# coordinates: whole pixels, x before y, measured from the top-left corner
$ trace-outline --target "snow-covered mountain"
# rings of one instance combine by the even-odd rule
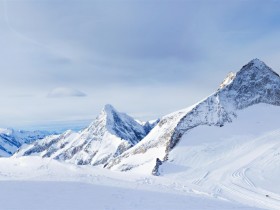
[[[24,144],[29,144],[36,140],[41,139],[45,137],[51,133],[44,131],[30,131],[16,130],[12,129],[0,128],[0,157],[7,157],[12,155]]]
[[[179,149],[176,150],[177,146],[181,141],[185,141],[194,143],[198,140],[194,137],[188,138],[189,133],[203,126],[220,128],[224,126],[230,128],[235,120],[239,118],[239,114],[247,111],[251,106],[256,107],[255,114],[254,111],[246,123],[240,123],[240,127],[237,126],[236,133],[232,132],[232,137],[238,134],[237,130],[245,130],[246,135],[251,135],[255,134],[254,128],[256,123],[262,123],[267,126],[263,126],[260,135],[278,128],[280,124],[280,76],[276,73],[264,63],[258,59],[254,59],[244,66],[237,74],[232,73],[225,79],[216,92],[200,102],[186,109],[178,111],[163,117],[154,129],[139,143],[116,158],[110,161],[106,167],[115,170],[125,171],[130,170],[147,173],[159,174],[160,165],[170,162],[170,154],[174,149],[179,153],[174,156],[179,157],[187,153],[189,148]],[[260,110],[271,118],[257,118],[251,116],[258,115]],[[246,130],[251,124],[254,130]],[[214,133],[210,132],[209,138]],[[268,104],[263,108],[263,104]],[[269,105],[273,105],[274,109]],[[270,110],[274,110],[273,114]],[[176,158],[171,160],[176,161]]]
[[[111,159],[120,155],[125,151],[135,145],[146,136],[158,121],[143,123],[138,122],[126,114],[118,112],[115,108],[110,105],[105,105],[99,116],[85,129],[78,133],[68,131],[60,135],[55,135],[47,137],[43,140],[37,141],[20,150],[20,151],[14,155],[18,157],[20,156],[37,155],[44,157],[48,157],[65,161],[81,165],[89,164],[94,165],[104,165]]]
[[[254,59],[246,65],[238,72],[229,74],[214,93],[200,102],[188,108],[170,114],[157,121],[141,122],[117,111],[110,105],[105,106],[101,113],[89,127],[77,133],[68,131],[60,135],[53,135],[25,146],[13,156],[21,158],[2,158],[0,179],[5,180],[18,179],[29,180],[61,180],[85,182],[97,184],[93,188],[106,193],[98,195],[97,200],[104,205],[108,199],[106,195],[116,188],[116,193],[109,193],[110,201],[116,198],[121,199],[116,203],[127,203],[132,193],[140,189],[148,199],[152,197],[150,204],[157,204],[149,209],[163,208],[172,209],[185,209],[187,197],[194,194],[198,198],[202,196],[202,201],[196,201],[192,204],[204,204],[193,209],[232,209],[227,206],[209,204],[208,198],[213,201],[227,200],[226,204],[233,204],[242,203],[242,206],[233,206],[234,209],[261,209],[279,210],[280,202],[279,176],[280,172],[280,76],[258,59]],[[166,192],[179,193],[173,196],[183,195],[183,205],[179,208],[179,199],[170,203],[171,195],[165,196],[163,204],[162,197]],[[143,194],[133,196],[141,199],[126,207],[133,210],[142,201]],[[160,191],[160,199],[156,202],[153,196],[145,194],[152,191]],[[127,197],[119,196],[122,188],[129,188]],[[89,164],[82,167],[64,163],[64,161],[77,164]],[[100,165],[111,170],[106,170],[99,167],[93,167],[89,165]],[[79,198],[85,198],[90,191],[86,190],[85,197],[82,193]],[[6,186],[19,186],[17,182]],[[128,172],[121,174],[113,170]],[[188,199],[187,206],[193,206]],[[6,187],[1,194],[6,195]],[[103,184],[106,188],[97,188]],[[111,203],[112,209],[116,205]],[[63,160],[59,162],[53,159]],[[151,176],[152,174],[161,176]]]

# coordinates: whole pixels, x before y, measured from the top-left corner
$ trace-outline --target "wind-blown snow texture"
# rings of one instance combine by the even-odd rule
[[[197,104],[191,107],[171,114],[164,117],[152,131],[138,144],[118,157],[110,161],[107,167],[111,169],[124,171],[134,169],[140,172],[149,172],[154,174],[158,174],[158,168],[162,162],[168,160],[169,153],[178,143],[185,133],[194,128],[204,125],[221,127],[228,123],[231,123],[238,115],[238,111],[259,103],[263,103],[280,106],[280,76],[276,73],[264,63],[258,59],[254,59],[246,65],[235,75],[231,74],[230,79],[227,78],[216,92]]]
[[[1,127],[0,132],[0,157],[7,157],[12,155],[24,144],[29,144],[36,140],[41,139],[48,135],[50,135],[50,133],[45,131],[28,131],[8,129],[2,129]]]
[[[98,117],[85,129],[78,133],[68,131],[60,135],[49,136],[42,140],[34,143],[25,148],[21,149],[15,156],[39,155],[43,157],[49,157],[74,163],[80,165],[84,165],[88,164],[93,165],[102,165],[106,164],[108,160],[118,156],[128,149],[136,144],[145,137],[156,124],[156,122],[152,123],[152,124],[148,122],[142,125],[126,114],[118,112],[117,110],[110,105],[106,105]]]

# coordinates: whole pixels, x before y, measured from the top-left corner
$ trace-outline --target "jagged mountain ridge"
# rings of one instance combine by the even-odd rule
[[[78,133],[68,131],[60,135],[50,136],[34,143],[25,148],[23,148],[14,156],[39,155],[43,157],[48,157],[81,165],[87,164],[94,165],[102,165],[107,164],[107,161],[118,156],[128,149],[136,144],[145,137],[156,124],[158,122],[149,123],[149,122],[142,124],[138,122],[126,114],[118,112],[112,105],[105,105],[100,114],[88,127]]]
[[[0,129],[0,157],[7,157],[12,155],[24,144],[29,144],[39,139],[42,139],[47,136],[51,134],[50,132],[42,131],[28,131],[9,129],[2,129],[4,128]]]
[[[164,117],[158,124],[141,142],[118,157],[110,161],[106,168],[123,171],[134,169],[140,171],[150,171],[157,175],[159,165],[164,161],[168,160],[168,154],[177,144],[185,133],[194,128],[202,125],[213,126],[222,126],[233,121],[238,115],[238,111],[246,108],[255,104],[264,103],[280,106],[280,79],[278,74],[276,73],[264,63],[258,59],[254,59],[242,68],[236,75],[232,74],[226,78],[218,90],[207,98],[191,107],[171,114]]]

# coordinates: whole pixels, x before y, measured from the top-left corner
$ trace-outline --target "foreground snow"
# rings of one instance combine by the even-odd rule
[[[186,185],[182,185],[168,179],[162,177],[142,176],[136,174],[115,172],[104,169],[93,168],[90,166],[77,166],[38,157],[25,157],[21,158],[0,158],[0,189],[1,205],[1,209],[10,210],[34,210],[41,209],[62,210],[81,209],[85,210],[90,209],[120,209],[124,210],[129,209],[180,209],[197,210],[201,209],[214,210],[234,210],[232,209],[252,210],[257,208],[250,207],[216,198],[209,194],[205,194]]]

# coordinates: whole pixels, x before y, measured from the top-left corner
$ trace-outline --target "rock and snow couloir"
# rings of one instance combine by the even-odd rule
[[[49,136],[26,147],[21,149],[15,156],[19,156],[38,155],[44,157],[48,157],[81,165],[89,164],[92,165],[105,165],[109,160],[122,154],[122,153],[136,144],[146,136],[155,125],[157,122],[149,123],[149,122],[142,124],[138,122],[126,114],[118,112],[112,105],[105,105],[99,116],[86,128],[78,133],[67,131],[60,135]]]
[[[181,140],[183,136],[187,136],[188,132],[202,126],[212,126],[219,127],[228,126],[238,118],[239,112],[251,106],[255,106],[261,103],[280,106],[280,76],[276,73],[263,62],[257,59],[253,59],[236,74],[232,73],[226,78],[217,91],[204,100],[186,109],[175,112],[164,117],[161,120],[149,134],[140,142],[132,148],[128,150],[118,157],[111,160],[106,167],[115,170],[125,171],[130,170],[146,173],[158,174],[158,169],[162,163],[168,161],[170,153]],[[278,120],[278,116],[274,116],[274,119],[280,124],[280,120]],[[188,141],[194,141],[197,139],[188,139]]]

